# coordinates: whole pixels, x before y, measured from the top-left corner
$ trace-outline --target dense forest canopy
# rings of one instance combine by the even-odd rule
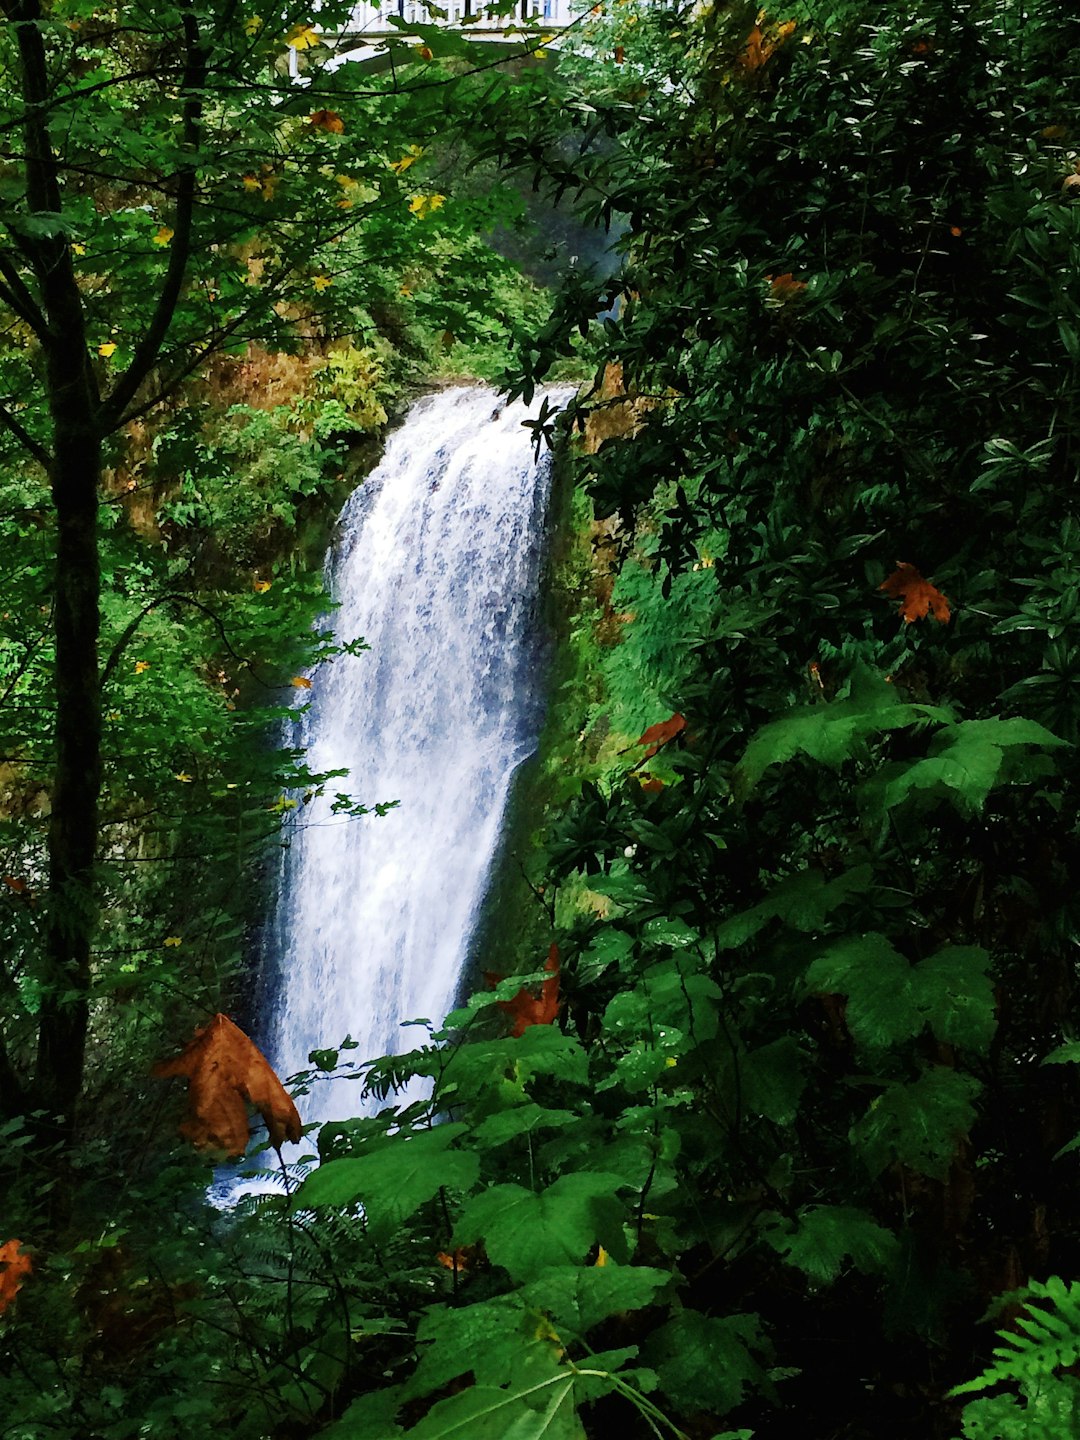
[[[1007,0],[731,5],[602,0],[553,45],[537,25],[499,52],[439,26],[403,28],[383,67],[333,63],[347,5],[255,15],[226,0],[120,5],[17,0],[0,24],[0,366],[2,374],[0,745],[0,1371],[7,1436],[402,1437],[788,1439],[1068,1440],[1080,1432],[1076,1007],[1078,442],[1080,150],[1074,8]],[[483,959],[500,975],[399,1057],[358,1056],[365,1113],[298,1135],[291,1101],[223,1012],[255,1020],[250,975],[266,865],[308,793],[349,784],[279,745],[288,700],[365,644],[311,625],[326,602],[317,556],[335,506],[373,462],[382,430],[416,390],[446,375],[491,377],[530,400],[552,376],[580,382],[561,419],[545,403],[533,424],[562,466],[550,587],[558,645],[543,749],[521,782],[512,853],[496,886]],[[203,1065],[215,1061],[259,1111],[281,1159],[281,1185],[219,1213],[204,1198],[213,1163],[240,1143],[199,1115]],[[547,292],[524,280],[491,241],[524,228],[527,187],[607,236],[619,267],[569,264]],[[329,1034],[293,1087],[299,1100],[351,1055]],[[191,1078],[187,1144],[171,1073]],[[357,824],[382,797],[341,794]]]

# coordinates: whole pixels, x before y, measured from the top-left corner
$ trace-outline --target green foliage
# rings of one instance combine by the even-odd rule
[[[323,1128],[318,1171],[295,1166],[287,1195],[258,1198],[194,1259],[187,1234],[166,1283],[195,1285],[128,1371],[114,1355],[81,1400],[97,1354],[79,1304],[83,1259],[64,1256],[58,1323],[29,1285],[16,1316],[15,1424],[63,1423],[119,1439],[139,1424],[342,1437],[802,1435],[850,1440],[900,1427],[917,1436],[1064,1440],[1076,1430],[1076,1295],[1058,1280],[1041,1286],[958,1415],[943,1387],[980,1369],[973,1320],[1023,1263],[1071,1274],[1080,1220],[1062,1173],[1080,1126],[1073,1034],[1077,874],[1075,597],[1080,543],[1074,508],[1076,271],[1073,16],[989,0],[888,8],[853,2],[800,8],[792,34],[752,6],[627,5],[581,24],[602,51],[569,58],[554,78],[527,71],[519,116],[496,85],[490,148],[602,219],[624,218],[619,276],[569,273],[544,324],[520,344],[516,389],[527,395],[558,363],[590,364],[605,387],[570,406],[583,430],[567,588],[577,598],[550,756],[543,846],[528,857],[538,940],[524,967],[533,977],[552,937],[563,958],[559,1021],[506,1038],[495,1007],[523,978],[471,998],[411,1053],[367,1063],[358,1087],[382,1112]],[[240,197],[283,245],[309,141],[328,155],[304,175],[336,212],[342,173],[358,184],[371,266],[326,233],[284,290],[296,304],[321,275],[330,329],[369,315],[383,328],[466,330],[445,280],[464,227],[484,206],[409,204],[438,193],[428,137],[444,94],[368,94],[344,66],[326,94],[356,91],[345,142],[279,114],[281,177]],[[196,774],[209,812],[231,782],[210,769],[222,732],[205,720],[176,639],[160,707],[136,686],[154,673],[115,670],[154,759],[117,755],[124,782],[144,797]],[[21,479],[7,553],[30,552],[5,672],[46,689],[33,641],[46,543]],[[902,621],[880,587],[899,562],[914,564],[950,598],[951,620]],[[135,557],[107,619],[117,638],[156,586],[157,566]],[[138,1296],[162,1261],[147,1187],[125,1297]],[[245,643],[276,629],[256,617],[287,588],[280,570],[267,593],[230,596]],[[264,827],[296,768],[281,763],[280,789],[245,779]],[[169,702],[185,707],[184,738],[201,770],[165,749]],[[688,722],[646,761],[637,734],[677,713]],[[284,507],[293,478],[241,455]],[[220,1389],[161,1383],[208,1364]],[[304,459],[313,485],[341,416]],[[482,91],[466,84],[457,115],[475,127]],[[124,214],[125,235],[155,243],[143,212]],[[394,1103],[413,1079],[431,1082],[426,1100]],[[26,944],[27,908],[14,901],[10,933]],[[522,294],[498,342],[533,313]],[[16,735],[21,752],[36,742],[31,715]],[[19,975],[25,1018],[36,997]]]
[[[978,1377],[954,1388],[953,1395],[970,1395],[1005,1384],[1019,1393],[1004,1393],[967,1402],[963,1410],[963,1440],[1064,1440],[1075,1432],[1080,1413],[1080,1383],[1068,1372],[1080,1358],[1080,1286],[1052,1277],[1047,1283],[1032,1282],[1019,1294],[1024,1306],[1011,1327],[997,1332],[1003,1344],[994,1349],[995,1360]]]

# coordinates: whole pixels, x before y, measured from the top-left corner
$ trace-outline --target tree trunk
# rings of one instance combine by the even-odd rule
[[[34,1101],[46,1114],[46,1127],[60,1141],[71,1136],[82,1079],[89,1016],[90,956],[97,909],[94,877],[102,764],[99,664],[100,582],[97,523],[101,444],[77,288],[73,285],[66,305],[58,295],[50,319],[55,331],[71,335],[71,344],[52,350],[48,377],[53,428],[52,491],[58,525],[54,606],[56,698],[55,767],[49,833],[49,899],[44,938],[44,990],[40,1014]]]

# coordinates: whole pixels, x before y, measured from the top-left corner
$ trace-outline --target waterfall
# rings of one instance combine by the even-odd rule
[[[348,769],[349,778],[329,784],[366,804],[398,802],[387,814],[352,817],[332,814],[332,794],[297,809],[293,838],[283,860],[273,931],[278,977],[268,1050],[280,1075],[307,1067],[309,1050],[335,1047],[350,1034],[358,1061],[397,1052],[417,1042],[400,1022],[423,1016],[438,1025],[452,1006],[494,855],[514,770],[536,746],[541,714],[538,591],[550,477],[549,458],[535,462],[523,405],[505,405],[486,387],[446,389],[419,401],[388,441],[383,461],[346,504],[328,566],[336,634],[342,642],[362,635],[371,650],[341,657],[315,671],[295,722],[313,772]],[[338,1079],[315,1086],[305,1106],[305,1121],[339,1119],[362,1112],[357,1083]]]

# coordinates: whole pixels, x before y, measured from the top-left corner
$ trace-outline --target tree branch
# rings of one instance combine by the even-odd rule
[[[124,651],[134,637],[146,616],[163,604],[178,603],[189,605],[208,616],[214,624],[229,655],[248,672],[257,683],[267,690],[280,688],[262,680],[255,674],[252,662],[235,650],[230,641],[221,618],[211,607],[191,596],[178,592],[172,592],[160,596],[147,603],[128,624],[113,647],[101,675],[101,688],[104,689],[114,672]]]
[[[9,258],[0,252],[0,273],[8,283],[0,285],[0,296],[14,313],[32,329],[43,345],[47,345],[51,339],[46,320],[36,302]]]
[[[4,404],[0,402],[0,422],[19,442],[28,452],[47,472],[51,468],[52,457],[49,451],[37,441],[7,409]]]

